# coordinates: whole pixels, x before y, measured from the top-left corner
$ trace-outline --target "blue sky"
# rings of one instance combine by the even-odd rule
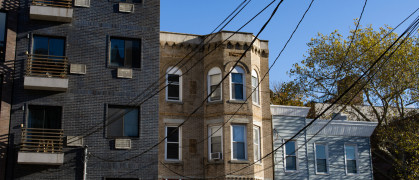
[[[346,37],[349,35],[349,30],[355,28],[354,19],[359,17],[365,0],[316,0],[289,44],[270,73],[270,82],[273,83],[293,80],[287,73],[291,68],[293,64],[300,62],[307,51],[307,42],[318,33],[329,34],[333,31],[337,30]],[[244,0],[214,0],[210,1],[198,0],[161,0],[161,17],[160,21],[162,31],[197,34],[205,35],[209,33],[233,11]],[[294,29],[310,2],[310,0],[285,0],[280,7],[271,22],[259,38],[269,41],[270,56],[269,60],[271,64],[280,51]],[[411,13],[419,7],[419,0],[368,0],[363,17],[360,24],[364,26],[371,24],[374,29],[387,25],[394,27],[398,24]],[[235,31],[240,27],[270,2],[272,0],[252,0],[249,4],[224,30]],[[241,31],[255,33],[256,34],[272,12],[272,10],[278,1],[256,19]],[[400,32],[406,27],[406,25],[399,28],[396,32]]]

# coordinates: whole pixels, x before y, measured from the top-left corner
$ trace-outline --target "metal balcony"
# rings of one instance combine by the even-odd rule
[[[30,8],[30,18],[36,20],[56,21],[59,22],[71,22],[73,14],[72,4],[72,0],[33,0],[31,5]]]
[[[41,55],[33,54],[29,54],[27,59],[26,74],[24,78],[24,88],[27,89],[39,90],[62,91],[66,91],[68,87],[68,80],[67,76],[68,68],[68,62],[67,57],[63,56]]]

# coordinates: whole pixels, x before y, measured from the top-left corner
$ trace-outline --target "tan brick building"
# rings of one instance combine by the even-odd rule
[[[224,31],[206,36],[165,32],[160,32],[160,75],[166,75],[160,80],[160,88],[164,88],[159,95],[159,139],[163,141],[159,146],[159,166],[158,173],[160,179],[183,179],[187,178],[198,179],[204,178],[231,179],[273,179],[272,157],[268,156],[260,162],[255,162],[272,151],[272,127],[269,96],[269,78],[262,79],[268,71],[268,42],[257,39],[250,49],[226,79],[218,86],[222,79],[232,68],[241,55],[250,45],[255,36],[250,33],[236,33]],[[203,40],[205,45],[196,52],[189,53],[199,47]],[[213,94],[206,100],[205,99],[212,90]],[[179,130],[175,128],[183,123]],[[192,112],[203,104],[195,113]],[[256,88],[259,81],[261,86]],[[245,167],[244,170],[236,171]],[[168,138],[164,139],[167,134]]]

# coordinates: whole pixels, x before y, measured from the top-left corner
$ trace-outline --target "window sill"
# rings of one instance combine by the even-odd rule
[[[247,160],[230,160],[229,163],[234,164],[248,164],[251,163]]]
[[[322,176],[326,175],[330,175],[327,173],[321,173],[317,172],[314,174],[319,175],[324,175]]]
[[[220,164],[224,164],[224,163],[223,159],[219,159],[221,160],[208,160],[208,164],[213,164],[217,165]]]
[[[288,173],[299,173],[299,171],[297,170],[286,170],[283,172]]]
[[[167,103],[172,104],[183,104],[183,102],[182,101],[170,100],[166,100]]]
[[[229,100],[226,102],[236,104],[244,104],[247,102],[243,100]]]
[[[208,100],[207,105],[219,104],[223,104],[223,101],[221,100],[217,100],[219,101],[209,101]]]
[[[165,160],[164,162],[165,164],[176,165],[183,165],[184,164],[183,161],[179,160]]]
[[[255,104],[257,103],[252,102],[253,106],[255,106],[259,108],[261,108],[261,105],[259,104]]]

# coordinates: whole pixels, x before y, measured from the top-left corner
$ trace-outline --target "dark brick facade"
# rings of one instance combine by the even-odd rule
[[[133,147],[129,150],[117,150],[113,148],[114,138],[106,138],[106,125],[107,104],[132,106],[141,102],[146,94],[141,93],[157,80],[159,72],[159,26],[160,4],[159,0],[143,0],[135,5],[134,13],[118,13],[118,0],[90,0],[90,8],[74,7],[72,23],[64,23],[34,20],[29,19],[30,0],[21,0],[17,40],[13,102],[11,116],[11,136],[13,143],[9,148],[14,154],[9,157],[7,179],[83,179],[83,147],[64,147],[64,164],[59,166],[33,165],[25,165],[17,164],[17,154],[21,136],[21,124],[27,123],[28,105],[62,106],[62,118],[61,127],[64,131],[64,136],[79,136],[94,132],[84,138],[84,144],[89,146],[88,150],[91,154],[88,161],[87,174],[87,179],[120,178],[157,179],[157,147],[141,156],[137,156],[158,141],[158,96],[153,97],[140,106],[140,121],[139,137],[131,138]],[[85,64],[88,72],[84,75],[68,74],[69,83],[67,92],[59,92],[35,90],[24,90],[23,79],[25,72],[26,56],[25,52],[31,53],[33,35],[42,35],[64,37],[66,42],[65,53],[70,64]],[[117,37],[141,39],[141,68],[133,70],[133,79],[116,79],[116,68],[109,67],[109,37]],[[130,159],[120,162],[112,162],[125,159]]]

